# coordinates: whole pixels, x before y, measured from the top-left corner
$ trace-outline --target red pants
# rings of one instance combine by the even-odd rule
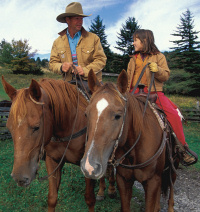
[[[156,103],[160,109],[161,108],[165,112],[167,120],[169,121],[172,127],[174,132],[176,135],[178,139],[183,145],[187,144],[185,141],[185,137],[184,135],[183,128],[180,116],[179,116],[177,111],[176,108],[177,108],[174,103],[165,96],[163,92],[157,92],[158,97]],[[148,91],[146,87],[144,89],[145,94],[146,93],[148,93]],[[139,89],[136,89],[135,93],[138,93]]]

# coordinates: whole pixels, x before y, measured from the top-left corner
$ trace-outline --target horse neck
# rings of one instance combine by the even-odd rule
[[[128,110],[127,115],[129,119],[129,128],[133,129],[132,130],[132,131],[136,137],[141,133],[144,127],[144,121],[143,112],[144,106],[143,108],[143,103],[139,102],[139,100],[130,94],[129,93],[128,100]]]
[[[62,98],[61,103],[62,104],[66,106],[64,110],[59,110],[59,113],[55,113],[55,110],[54,113],[54,117],[57,116],[54,127],[55,131],[55,132],[67,135],[73,130],[76,132],[77,131],[81,128],[82,128],[86,126],[86,119],[84,113],[84,111],[86,107],[84,103],[83,104],[83,99],[79,97],[79,100],[75,101],[74,100],[74,96],[67,96],[68,99],[67,104]],[[52,106],[55,107],[55,105]],[[59,120],[58,118],[59,115]]]

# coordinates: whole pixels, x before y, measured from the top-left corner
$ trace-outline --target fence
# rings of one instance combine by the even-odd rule
[[[187,121],[200,122],[200,110],[198,109],[182,109],[181,111],[184,117]]]
[[[6,127],[6,124],[9,114],[11,103],[10,101],[5,101],[5,100],[0,102],[0,140],[10,139],[11,137],[11,135]],[[200,110],[198,109],[182,109],[181,111],[184,117],[187,121],[198,122],[200,122]]]
[[[0,104],[0,140],[3,140],[11,138],[11,135],[6,127],[6,123],[8,118],[11,104],[11,102],[9,101],[3,100],[5,101],[1,101]]]

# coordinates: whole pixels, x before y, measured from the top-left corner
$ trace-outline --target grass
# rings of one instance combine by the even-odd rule
[[[0,141],[0,149],[3,150],[0,154],[0,191],[1,195],[0,202],[0,211],[3,212],[24,212],[29,211],[34,212],[43,211],[47,211],[47,203],[48,185],[48,181],[44,181],[40,182],[38,179],[34,180],[30,186],[26,188],[18,187],[10,175],[12,170],[13,160],[13,144],[11,140],[7,140],[3,141]],[[85,181],[79,167],[74,165],[69,164],[65,164],[63,169],[61,185],[59,191],[58,203],[56,209],[57,212],[76,212],[78,211],[83,212],[87,212],[88,210],[87,206],[84,200],[85,185]],[[112,200],[108,196],[106,191],[106,197],[105,201],[101,202],[97,202],[95,207],[95,211],[104,212],[116,212],[120,210],[120,199],[118,194],[117,198]],[[39,172],[39,177],[47,175],[44,162],[42,160],[41,165]],[[133,194],[141,201],[143,201],[143,197],[137,189]],[[141,206],[133,200],[132,205],[137,208]],[[97,181],[95,188],[95,192],[97,193],[99,184]]]
[[[48,185],[48,181],[43,181],[41,182],[37,179],[33,181],[30,187],[26,188],[18,187],[10,175],[12,171],[13,161],[13,145],[12,140],[5,140],[0,142],[0,165],[0,191],[1,195],[0,202],[0,212],[22,212],[31,211],[29,212],[47,211],[47,203]],[[65,164],[63,169],[61,185],[59,191],[58,203],[56,209],[57,212],[88,212],[87,206],[84,200],[85,184],[84,178],[81,172],[79,167],[74,165],[69,164]],[[200,156],[200,123],[193,123],[189,122],[188,125],[184,125],[184,127],[186,138],[191,149],[195,151]],[[102,212],[116,212],[120,211],[120,201],[119,192],[116,199],[110,199],[106,193],[106,199],[102,202],[97,202],[95,206],[95,211]],[[144,197],[142,192],[134,188],[133,193],[133,197],[131,203],[131,211],[144,211]],[[41,165],[39,172],[40,177],[47,175],[46,170],[44,162],[42,160]],[[200,171],[200,162],[196,162],[198,163],[194,165],[189,169],[195,169]],[[97,182],[95,186],[95,191],[97,194],[99,183]]]
[[[3,75],[5,80],[15,88],[18,89],[22,88],[27,87],[30,85],[32,79],[39,81],[39,79],[44,78],[49,78],[60,79],[62,78],[61,75],[50,72],[44,72],[44,74],[40,76],[29,74],[31,75],[26,75],[20,74],[16,75],[11,72],[11,71],[4,68],[0,68],[0,76],[2,76]],[[5,100],[10,100],[6,93],[5,92],[3,88],[2,82],[0,82],[0,101]]]
[[[0,202],[0,212],[20,212],[31,211],[29,212],[47,211],[48,180],[41,182],[37,179],[33,181],[29,188],[24,188],[18,187],[10,175],[12,171],[13,161],[13,145],[12,140],[7,140],[1,141],[0,139],[0,191],[1,195]],[[84,212],[88,211],[87,206],[84,200],[85,184],[83,175],[81,172],[79,167],[69,164],[65,164],[63,171],[61,185],[59,191],[58,203],[56,209],[57,212],[79,212],[77,211]],[[32,78],[39,80],[39,78],[50,78],[61,79],[61,76],[53,73],[47,72],[42,76],[26,75],[14,75],[8,70],[4,69],[0,69],[0,75],[4,75],[5,79],[14,87],[18,89],[24,87],[28,87]],[[194,123],[189,122],[186,126],[184,123],[184,130],[187,142],[190,148],[200,155],[200,123]],[[118,194],[116,199],[110,200],[106,191],[106,199],[102,202],[97,202],[95,206],[95,211],[102,212],[116,212],[120,211],[120,199]],[[131,204],[131,210],[139,212],[144,210],[144,198],[143,193],[136,189],[134,189]],[[180,107],[195,107],[197,98],[174,96],[169,96],[172,101],[176,103]],[[40,176],[46,176],[46,170],[44,162],[42,160],[39,172]],[[1,82],[0,84],[0,101],[5,99],[9,100],[3,89]],[[195,169],[200,170],[200,161],[197,164],[193,165],[191,169]],[[104,81],[114,81],[113,78],[104,78]],[[98,181],[95,187],[95,192],[98,192]]]

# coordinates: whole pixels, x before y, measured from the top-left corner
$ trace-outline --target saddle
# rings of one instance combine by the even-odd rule
[[[156,104],[157,96],[157,94],[150,94],[149,97],[149,105],[151,109],[155,115],[163,131],[164,130],[168,129],[166,130],[171,134],[170,139],[167,139],[168,155],[171,161],[171,164],[173,164],[176,159],[179,158],[182,165],[187,166],[191,165],[197,162],[198,158],[197,154],[191,150],[186,146],[183,146],[178,139],[175,134],[171,125],[167,119],[165,114],[163,110],[159,108]],[[144,93],[144,85],[140,85],[142,84],[138,85],[139,89],[139,93],[133,95],[139,100],[145,104],[146,99],[148,94]],[[191,156],[195,158],[195,160],[191,163],[188,162],[188,163],[183,159],[185,154],[191,155]]]
[[[143,97],[147,98],[147,96],[148,94],[144,92],[144,89],[145,85],[143,84],[139,84],[138,87],[139,88],[139,92],[136,94],[132,94],[136,97]],[[149,99],[148,99],[151,103],[155,103],[157,99],[157,94],[155,93],[156,94],[151,94],[149,95]]]

